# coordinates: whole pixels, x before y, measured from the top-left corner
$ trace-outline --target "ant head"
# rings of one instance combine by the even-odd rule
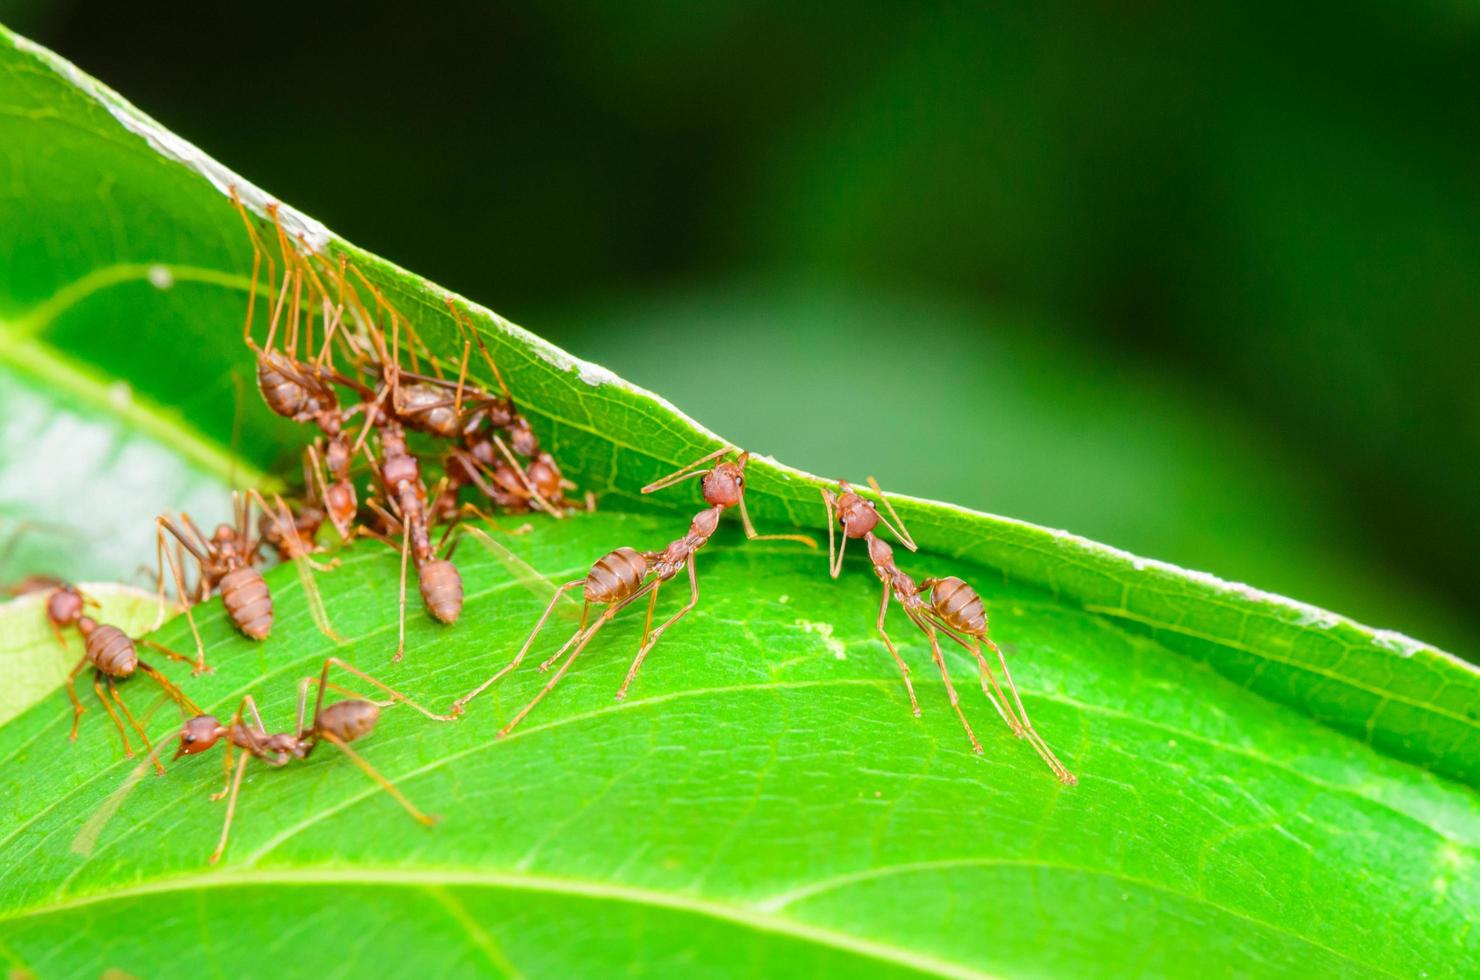
[[[235,528],[229,524],[222,523],[218,525],[213,534],[213,543],[219,546],[222,545],[234,544],[237,536]]]
[[[840,492],[835,499],[838,520],[848,538],[862,538],[874,529],[879,523],[879,516],[874,505],[854,492],[850,485],[845,482],[839,482]]]
[[[47,602],[47,616],[57,627],[66,627],[77,623],[83,617],[84,601],[82,596],[72,585],[64,585],[52,593]]]
[[[189,720],[183,725],[179,735],[180,743],[174,758],[202,753],[212,747],[220,737],[229,731],[214,716],[200,715]]]
[[[723,461],[703,476],[701,483],[702,494],[707,504],[728,507],[738,505],[744,493],[744,469],[750,455],[746,452],[741,452],[735,461]]]

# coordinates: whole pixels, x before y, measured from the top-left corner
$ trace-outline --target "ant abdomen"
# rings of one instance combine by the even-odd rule
[[[357,699],[336,702],[323,708],[315,720],[314,729],[316,733],[327,734],[346,742],[354,741],[370,733],[378,722],[380,708],[372,702]]]
[[[959,578],[953,576],[925,582],[931,587],[931,604],[945,622],[961,632],[974,636],[983,636],[987,628],[987,617],[983,601],[973,588]]]
[[[116,678],[124,678],[132,675],[137,667],[138,659],[134,643],[120,628],[107,624],[94,624],[86,633],[85,643],[88,660],[103,673]]]
[[[409,384],[399,386],[397,413],[403,423],[410,428],[439,438],[458,438],[462,429],[462,418],[450,401],[445,389],[429,384]]]
[[[641,586],[648,569],[647,559],[633,548],[621,547],[601,558],[593,566],[587,576],[584,586],[584,597],[589,602],[607,604],[614,603],[636,592]]]
[[[260,572],[255,567],[247,566],[231,571],[221,578],[219,587],[223,602],[232,621],[242,633],[250,639],[261,640],[266,638],[273,624],[273,608],[268,588]]]
[[[275,414],[292,419],[298,417],[308,404],[310,396],[306,388],[288,375],[285,371],[287,360],[283,355],[271,350],[263,352],[258,361],[257,377],[259,388],[267,405]]]
[[[422,565],[418,571],[419,586],[426,607],[439,622],[453,624],[459,617],[463,601],[463,588],[459,572],[449,559],[433,559]]]

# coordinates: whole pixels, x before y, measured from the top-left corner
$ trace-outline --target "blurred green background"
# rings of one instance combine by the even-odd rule
[[[736,442],[806,468],[1039,522],[1313,602],[1477,656],[1480,546],[1480,4],[1092,4],[644,3],[219,4],[0,1],[0,19],[78,63],[180,134],[359,244],[460,291],[653,390]]]

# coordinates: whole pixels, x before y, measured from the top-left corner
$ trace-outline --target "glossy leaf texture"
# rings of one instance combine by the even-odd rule
[[[504,742],[493,733],[547,678],[528,665],[455,723],[438,724],[395,706],[360,751],[441,823],[422,829],[346,761],[327,749],[287,771],[256,770],[247,781],[232,847],[220,868],[206,866],[224,809],[206,798],[222,781],[216,756],[180,760],[164,779],[121,757],[107,718],[90,713],[80,743],[63,751],[70,709],[57,697],[3,728],[5,901],[0,934],[20,963],[44,976],[109,965],[143,974],[163,948],[182,974],[223,961],[231,974],[263,973],[281,949],[306,973],[415,956],[421,968],[444,974],[498,966],[533,975],[750,966],[766,974],[892,968],[947,974],[1129,972],[1172,975],[1196,954],[1263,974],[1459,973],[1475,951],[1477,810],[1473,791],[1392,760],[1116,623],[956,562],[951,567],[983,583],[1035,722],[1082,778],[1064,789],[993,716],[963,656],[949,663],[988,754],[971,754],[920,641],[897,624],[925,709],[916,721],[873,623],[877,592],[860,561],[834,584],[817,556],[793,546],[752,544],[730,527],[702,555],[701,605],[654,649],[626,704],[612,700],[640,632],[636,610],[604,631],[553,694]],[[337,648],[314,630],[291,569],[270,575],[281,609],[275,635],[259,646],[237,637],[214,610],[203,625],[218,672],[189,684],[193,697],[222,715],[253,691],[270,726],[291,728],[297,681],[334,653],[427,702],[442,707],[507,661],[546,601],[503,561],[471,546],[459,552],[469,594],[463,622],[444,630],[413,609],[409,661],[393,668],[396,557],[383,547],[358,549],[322,581],[334,623],[352,642]],[[667,517],[600,513],[543,525],[507,545],[557,582],[580,576],[592,555],[626,542],[657,542],[673,530]],[[551,652],[573,625],[556,619],[535,654]],[[151,726],[163,738],[177,721],[166,705]],[[189,638],[177,622],[161,638],[177,647]]]
[[[283,772],[258,769],[247,781],[231,850],[219,868],[204,864],[221,820],[215,759],[183,759],[161,780],[121,755],[105,715],[89,712],[78,745],[65,746],[71,711],[58,692],[0,729],[0,958],[39,975],[329,972],[775,974],[863,971],[957,975],[1185,972],[1192,961],[1260,975],[1460,975],[1480,954],[1476,933],[1480,684],[1474,671],[1433,647],[1254,590],[1141,559],[1059,532],[924,501],[897,501],[922,550],[900,561],[914,575],[962,575],[983,591],[1035,723],[1082,780],[1066,790],[994,718],[963,656],[947,659],[987,755],[970,753],[919,636],[894,619],[925,710],[917,721],[874,625],[878,587],[857,554],[836,584],[819,556],[794,545],[747,542],[729,525],[701,555],[701,605],[662,639],[625,704],[611,699],[637,643],[636,610],[600,635],[538,712],[503,743],[493,733],[545,679],[528,665],[453,724],[433,724],[401,706],[388,710],[363,755],[442,822],[425,830],[328,748]],[[48,235],[9,236],[0,309],[7,348],[82,367],[70,391],[99,418],[110,410],[100,378],[125,380],[149,411],[138,431],[221,478],[221,460],[269,469],[303,438],[249,402],[236,425],[231,374],[251,376],[238,333],[250,256],[222,187],[250,187],[53,55],[0,34],[0,228],[48,228]],[[320,581],[332,620],[350,642],[336,648],[314,628],[292,569],[269,574],[281,610],[272,638],[257,646],[233,634],[214,603],[201,614],[217,673],[186,682],[193,698],[223,716],[253,692],[272,726],[290,726],[297,681],[333,653],[440,708],[509,658],[547,598],[502,559],[467,542],[458,553],[469,595],[462,622],[443,630],[412,606],[409,660],[393,666],[397,558],[379,545],[360,545]],[[621,544],[653,548],[680,534],[698,499],[691,486],[644,498],[634,488],[722,443],[667,404],[479,309],[475,314],[535,429],[603,508],[506,541],[523,561],[558,583],[580,577],[595,558]],[[434,348],[454,349],[439,289],[290,215],[326,249],[343,251],[394,296]],[[747,495],[761,529],[823,528],[817,477],[758,459]],[[11,368],[47,387],[33,361],[3,355]],[[156,706],[149,728],[165,738],[177,719]],[[550,651],[572,624],[554,621],[540,649]],[[179,649],[189,636],[177,621],[159,639]],[[666,591],[661,613],[678,609],[683,586]],[[131,681],[128,697],[151,704],[145,681]]]

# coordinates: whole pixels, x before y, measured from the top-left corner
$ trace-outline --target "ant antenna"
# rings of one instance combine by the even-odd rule
[[[644,494],[652,493],[693,477],[701,477],[707,473],[707,465],[717,459],[729,453],[737,451],[734,446],[726,446],[705,456],[693,461],[677,470],[643,487],[641,491]]]
[[[918,550],[915,542],[905,529],[904,524],[874,477],[870,475],[868,482],[898,526],[892,524],[881,516],[881,520],[910,551],[914,552]]]

